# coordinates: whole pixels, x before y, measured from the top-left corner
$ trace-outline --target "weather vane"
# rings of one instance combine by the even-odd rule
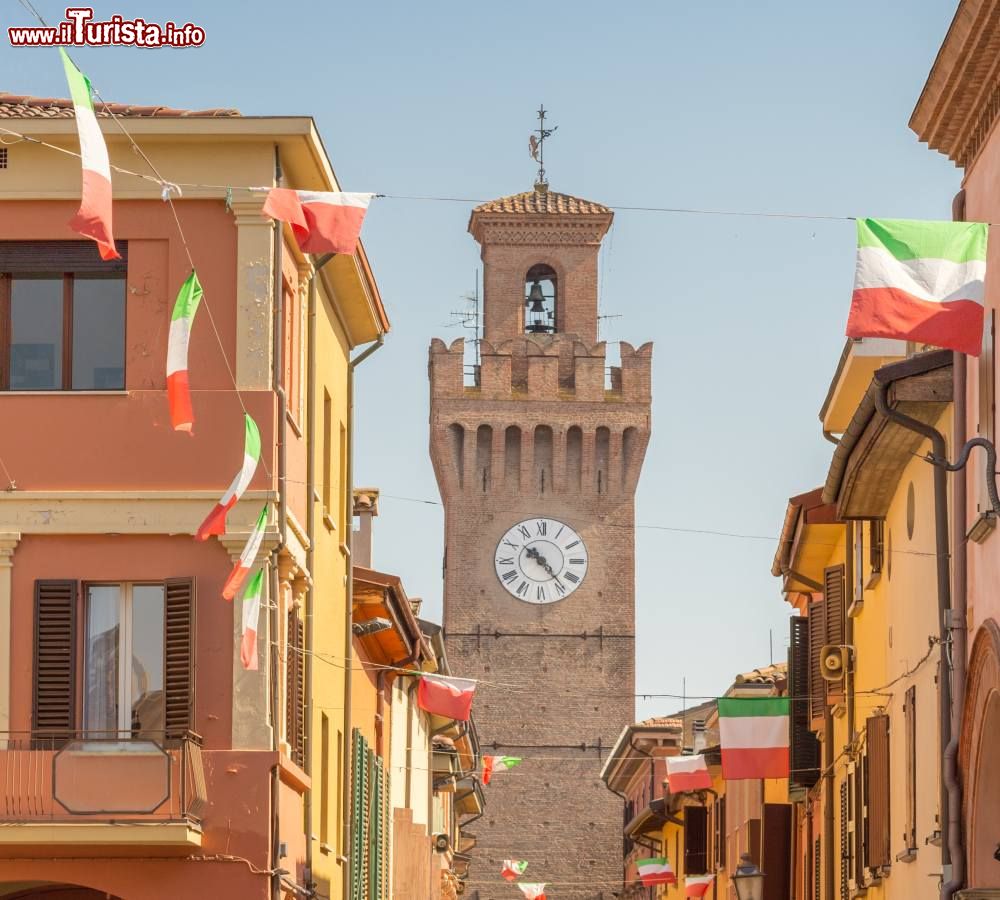
[[[538,164],[538,172],[535,183],[537,189],[544,189],[548,187],[544,165],[544,142],[559,127],[545,128],[546,109],[541,104],[537,114],[539,122],[539,126],[529,138],[529,151],[531,156]]]

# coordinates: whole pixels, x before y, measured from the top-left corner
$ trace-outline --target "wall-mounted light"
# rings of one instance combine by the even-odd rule
[[[353,634],[360,637],[370,635],[393,628],[392,621],[382,618],[374,618],[366,621],[353,623],[352,628]]]

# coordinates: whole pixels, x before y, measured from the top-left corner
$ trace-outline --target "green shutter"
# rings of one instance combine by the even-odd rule
[[[352,804],[350,854],[350,866],[351,900],[365,900],[364,879],[366,836],[366,820],[368,773],[368,751],[367,743],[359,730],[355,729],[353,733],[352,764]]]

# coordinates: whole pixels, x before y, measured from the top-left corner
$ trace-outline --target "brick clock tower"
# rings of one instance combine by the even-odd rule
[[[468,229],[480,245],[484,268],[483,335],[473,384],[465,378],[463,341],[432,340],[430,351],[430,450],[445,510],[444,632],[452,671],[481,680],[473,707],[483,753],[524,757],[519,768],[495,775],[486,790],[486,814],[470,829],[477,837],[475,881],[466,892],[483,900],[512,896],[499,874],[504,857],[528,860],[524,881],[548,881],[547,896],[583,900],[621,893],[623,803],[600,782],[600,769],[621,729],[634,719],[634,494],[650,433],[651,345],[621,345],[621,366],[606,369],[605,343],[598,342],[598,251],[614,215],[604,205],[553,192],[540,183],[533,191],[492,201],[474,208]]]

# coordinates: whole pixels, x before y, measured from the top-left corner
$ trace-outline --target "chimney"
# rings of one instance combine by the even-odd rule
[[[356,488],[353,493],[353,518],[358,519],[358,528],[353,530],[352,551],[353,565],[365,568],[372,568],[373,550],[373,518],[378,515],[378,508],[379,488]]]
[[[696,754],[703,752],[706,746],[706,723],[704,719],[695,719],[692,724],[693,740],[693,752]]]
[[[422,598],[418,597],[410,597],[409,600],[410,607],[412,612],[415,617],[419,617],[420,612],[422,605]]]

